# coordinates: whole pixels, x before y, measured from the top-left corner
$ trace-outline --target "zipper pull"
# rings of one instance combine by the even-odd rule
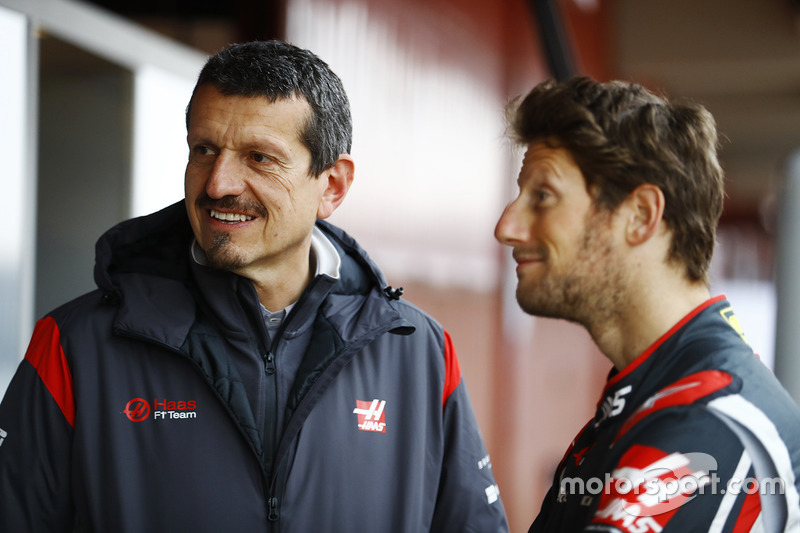
[[[276,370],[274,356],[270,351],[265,358],[265,372],[268,376],[274,374]]]
[[[268,499],[268,504],[269,510],[268,519],[273,522],[278,520],[279,516],[278,511],[278,501],[277,497],[272,497]]]

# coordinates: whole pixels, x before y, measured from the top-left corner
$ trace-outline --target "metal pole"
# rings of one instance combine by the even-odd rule
[[[800,405],[800,150],[789,158],[779,207],[778,224],[776,283],[777,305],[775,363],[775,374],[796,402]]]
[[[558,6],[558,0],[529,0],[528,4],[536,25],[539,29],[540,39],[551,74],[556,80],[563,81],[577,74],[574,57],[564,18]]]

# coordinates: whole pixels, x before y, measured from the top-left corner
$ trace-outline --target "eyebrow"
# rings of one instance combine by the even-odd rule
[[[257,152],[269,155],[280,162],[288,162],[290,151],[284,143],[277,142],[271,137],[267,136],[251,135],[247,142],[239,145],[237,149]],[[212,137],[195,127],[195,133],[190,130],[187,134],[187,141],[190,145],[207,145],[217,147],[220,146],[210,138]]]
[[[271,137],[252,136],[250,141],[244,144],[242,148],[252,151],[268,154],[282,161],[287,161],[290,153],[289,147],[284,144],[285,143],[275,142]]]

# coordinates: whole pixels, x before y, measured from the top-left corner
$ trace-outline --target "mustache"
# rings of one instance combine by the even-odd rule
[[[229,195],[218,199],[214,199],[203,193],[195,202],[198,207],[205,209],[225,210],[263,217],[267,217],[267,211],[265,207],[259,203],[240,198],[240,197]]]
[[[522,249],[520,248],[514,248],[512,251],[512,258],[517,262],[526,260],[531,259],[546,259],[548,254],[546,249],[542,247],[535,247],[533,248]]]

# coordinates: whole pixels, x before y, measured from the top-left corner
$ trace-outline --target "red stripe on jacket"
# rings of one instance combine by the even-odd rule
[[[444,336],[445,340],[444,347],[445,373],[445,378],[442,402],[443,408],[451,393],[459,386],[461,379],[461,371],[458,359],[450,336],[448,332],[444,330]]]
[[[663,409],[680,405],[689,405],[704,397],[714,393],[726,387],[732,383],[733,379],[730,374],[717,370],[703,370],[684,377],[663,388],[649,398],[633,413],[628,418],[618,432],[615,438],[615,442],[631,429],[635,424],[653,413]]]
[[[732,533],[744,533],[749,532],[761,513],[761,504],[758,490],[754,491],[747,490],[751,487],[743,487],[747,494],[732,531]]]
[[[60,343],[60,332],[55,320],[51,317],[46,317],[37,322],[25,358],[35,369],[38,375],[61,410],[68,423],[74,427],[75,409],[71,373]]]

